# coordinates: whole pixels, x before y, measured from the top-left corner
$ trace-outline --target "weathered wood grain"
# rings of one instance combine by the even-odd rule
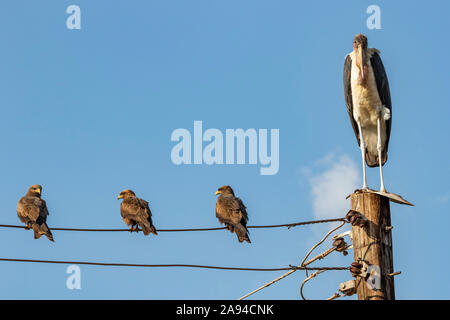
[[[364,227],[356,226],[352,226],[354,253],[355,262],[361,259],[369,265],[369,269],[373,274],[366,279],[357,278],[358,285],[357,290],[358,300],[395,300],[394,279],[388,275],[393,272],[392,229],[386,228],[391,225],[389,199],[378,194],[363,192],[351,194],[351,209],[360,212],[369,220]],[[376,273],[379,273],[378,278]]]

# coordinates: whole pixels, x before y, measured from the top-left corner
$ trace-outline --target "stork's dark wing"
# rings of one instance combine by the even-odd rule
[[[386,121],[386,134],[387,138],[385,146],[386,153],[387,153],[390,136],[391,129],[392,115],[392,109],[390,91],[387,75],[384,66],[380,57],[376,50],[372,55],[371,59],[370,59],[376,83],[379,96],[383,105],[390,110],[391,114],[390,119]]]
[[[351,80],[351,76],[352,60],[350,56],[350,54],[348,54],[345,61],[344,67],[343,78],[344,93],[348,114],[359,146],[360,143],[358,126],[353,116],[353,103],[352,99]]]

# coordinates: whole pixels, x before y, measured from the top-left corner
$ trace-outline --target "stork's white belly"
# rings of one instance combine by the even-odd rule
[[[358,81],[360,70],[356,65],[354,57],[352,57],[351,79],[351,83],[353,107],[353,116],[356,121],[360,123],[365,144],[368,152],[377,155],[377,144],[378,140],[377,131],[377,121],[380,116],[381,128],[380,127],[381,138],[381,146],[383,150],[386,140],[386,126],[384,114],[385,112],[385,108],[382,104],[381,100],[379,96],[373,71],[369,61],[365,83],[363,84]]]

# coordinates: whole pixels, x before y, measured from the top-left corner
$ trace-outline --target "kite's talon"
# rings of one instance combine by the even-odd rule
[[[31,228],[31,226],[27,224],[26,224],[24,228],[27,230],[30,230]]]

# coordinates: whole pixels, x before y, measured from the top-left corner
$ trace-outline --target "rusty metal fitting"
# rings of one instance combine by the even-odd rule
[[[334,240],[332,245],[336,248],[336,251],[341,252],[342,252],[344,256],[348,255],[348,254],[347,250],[348,246],[343,237],[339,237]]]
[[[349,296],[350,296],[356,293],[357,291],[356,280],[350,280],[340,284],[339,291],[341,291],[344,295]]]
[[[363,227],[367,222],[367,218],[359,212],[358,212],[354,210],[349,210],[345,217],[348,222],[352,224],[352,226],[356,226]]]
[[[345,251],[345,250],[347,247],[347,245],[343,237],[334,240],[332,245],[336,248],[336,251],[340,252]]]
[[[350,272],[354,278],[360,275],[362,271],[363,266],[364,268],[363,264],[357,262],[353,262],[352,264],[351,262]]]
[[[401,273],[401,271],[397,271],[399,272],[395,272],[387,274],[387,277],[392,278],[395,276],[402,274]]]

